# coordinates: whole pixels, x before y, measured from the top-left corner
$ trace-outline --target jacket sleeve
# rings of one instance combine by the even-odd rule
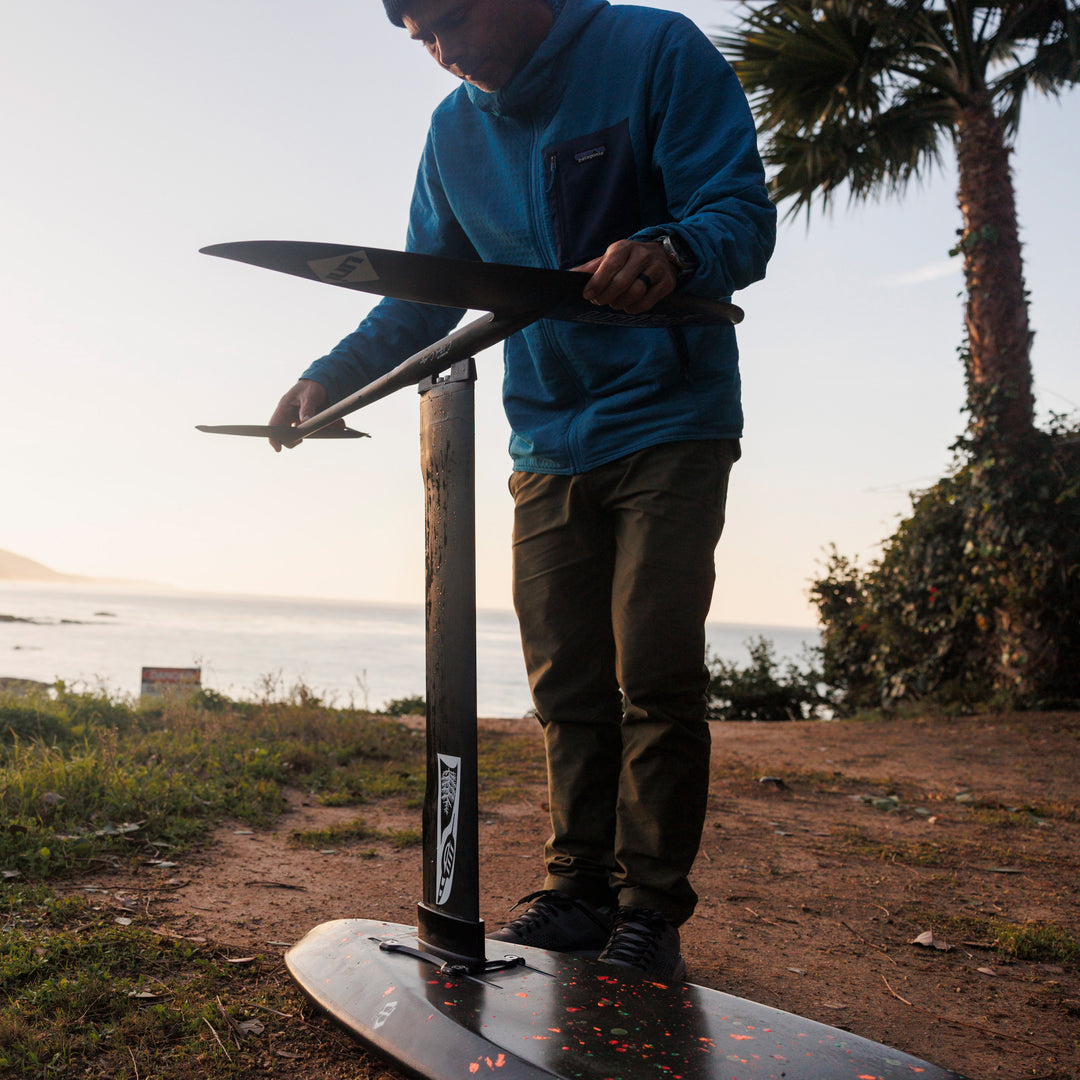
[[[646,241],[666,232],[676,237],[697,258],[698,270],[681,288],[693,293],[724,297],[764,277],[766,265],[775,245],[776,211],[768,197],[753,117],[735,72],[703,34],[688,20],[680,19],[670,25],[658,53],[649,109],[653,126],[653,165],[662,178],[673,221],[641,230],[632,238]]]
[[[319,382],[325,386],[333,401],[339,400],[389,371],[409,357],[450,332],[463,316],[464,309],[442,307],[384,297],[354,331],[348,335],[327,354],[311,364],[301,377]],[[430,132],[414,186],[406,245],[408,251],[470,259],[478,258],[449,207],[439,175],[432,137]]]

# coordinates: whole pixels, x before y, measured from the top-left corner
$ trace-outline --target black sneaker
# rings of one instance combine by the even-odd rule
[[[615,915],[614,928],[605,947],[599,955],[599,960],[613,965],[636,969],[662,981],[679,982],[686,977],[686,964],[680,953],[680,940],[677,928],[660,912],[644,908],[619,907]]]
[[[541,890],[524,897],[513,906],[530,903],[526,911],[503,928],[487,935],[488,939],[519,945],[530,946],[557,952],[568,952],[588,958],[596,956],[608,940],[612,927],[613,907],[596,907],[582,899],[558,890]]]

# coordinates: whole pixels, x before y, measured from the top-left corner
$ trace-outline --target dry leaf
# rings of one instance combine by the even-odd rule
[[[946,951],[950,951],[953,947],[942,940],[935,937],[932,931],[928,930],[920,934],[909,942],[909,944]]]

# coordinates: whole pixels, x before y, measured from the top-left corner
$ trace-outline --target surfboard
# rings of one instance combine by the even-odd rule
[[[288,971],[314,1004],[370,1049],[392,1058],[408,1072],[433,1080],[534,1080],[555,1077],[577,1080],[964,1080],[960,1075],[871,1040],[761,1004],[688,983],[662,983],[638,972],[540,950],[489,942],[488,957],[515,959],[512,967],[473,975],[428,953],[411,926],[347,918],[318,925],[285,954]]]

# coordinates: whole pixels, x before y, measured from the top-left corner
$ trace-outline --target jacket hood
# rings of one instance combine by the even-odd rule
[[[550,32],[527,63],[506,86],[495,92],[486,92],[466,83],[464,89],[475,106],[494,115],[518,115],[542,110],[555,105],[560,98],[564,81],[559,75],[565,49],[600,10],[608,6],[608,0],[550,0],[555,18]]]

